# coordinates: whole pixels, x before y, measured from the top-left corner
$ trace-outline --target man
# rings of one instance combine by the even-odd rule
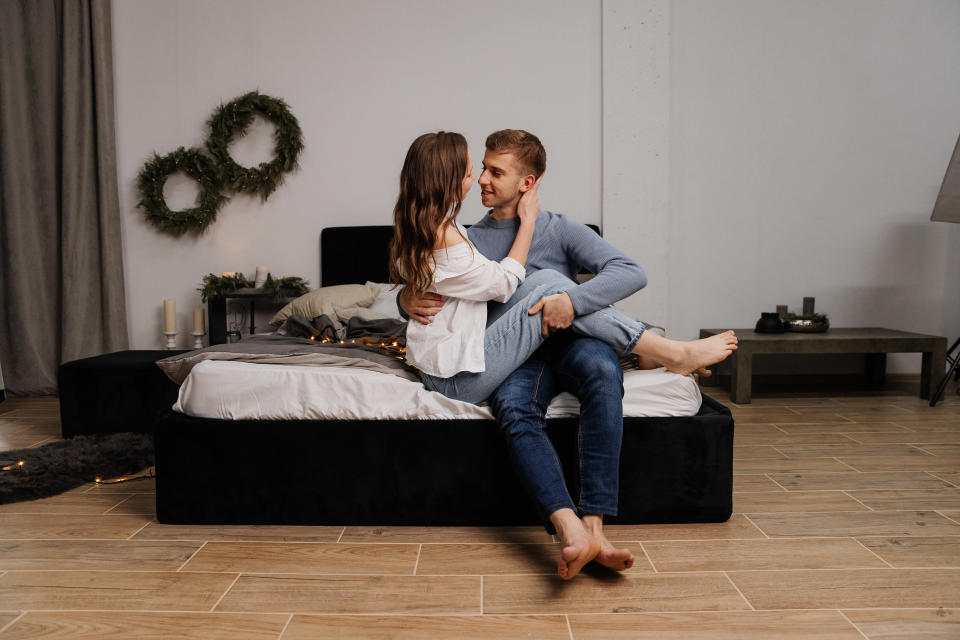
[[[514,467],[539,510],[550,532],[557,531],[563,544],[557,572],[565,579],[573,578],[587,562],[594,561],[618,571],[628,569],[635,559],[628,549],[615,549],[602,532],[603,515],[616,515],[622,430],[622,372],[617,354],[606,343],[569,331],[574,317],[602,309],[646,286],[646,275],[641,267],[585,226],[556,213],[540,211],[526,264],[528,274],[548,267],[574,278],[581,265],[597,275],[568,292],[542,298],[528,313],[542,313],[542,334],[555,334],[530,359],[503,382],[489,401],[506,441]],[[468,231],[469,238],[486,258],[499,261],[508,254],[518,226],[517,206],[521,196],[531,189],[546,167],[546,152],[536,136],[521,130],[501,130],[488,136],[479,184],[482,202],[491,211]],[[571,494],[566,485],[556,452],[544,430],[546,410],[553,396],[565,390],[580,398],[578,483]],[[400,306],[413,320],[428,324],[442,305],[442,298],[432,293],[417,297],[404,290],[397,299]],[[512,304],[489,304],[488,322],[494,320]],[[511,300],[521,300],[527,293],[522,283]]]

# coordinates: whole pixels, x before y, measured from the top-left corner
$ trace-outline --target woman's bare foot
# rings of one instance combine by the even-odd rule
[[[685,342],[674,341],[645,331],[634,349],[634,353],[651,358],[655,361],[662,363],[669,371],[683,375],[695,372],[703,374],[707,367],[723,360],[736,350],[738,341],[733,331],[732,330],[707,338]]]
[[[637,368],[641,370],[650,370],[659,368],[664,366],[651,357],[646,355],[637,355]]]
[[[634,563],[634,556],[627,548],[617,549],[606,537],[602,530],[602,517],[597,515],[585,515],[583,519],[584,525],[589,534],[600,542],[601,548],[594,561],[615,571],[623,571],[632,567]]]
[[[558,575],[566,581],[576,576],[587,563],[595,559],[601,550],[600,542],[588,533],[574,511],[564,508],[551,514],[550,519],[554,525],[562,543],[561,558],[558,564]]]

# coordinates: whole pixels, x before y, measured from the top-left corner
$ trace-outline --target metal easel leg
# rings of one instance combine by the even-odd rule
[[[958,371],[958,365],[960,365],[960,352],[954,353],[960,344],[960,337],[951,346],[947,352],[946,357],[947,361],[950,366],[947,372],[934,392],[931,396],[929,406],[934,407],[943,394],[951,378],[955,373],[960,376],[960,371]]]

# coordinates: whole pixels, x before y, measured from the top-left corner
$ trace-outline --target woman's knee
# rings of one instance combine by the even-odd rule
[[[558,272],[548,269],[535,272],[531,277],[541,274],[546,274],[536,280],[534,289],[530,295],[532,297],[537,296],[537,298],[564,292],[569,290],[574,287],[576,283]]]
[[[559,287],[567,287],[578,284],[564,274],[552,269],[542,269],[527,276],[526,283],[533,283],[537,286],[552,285]]]

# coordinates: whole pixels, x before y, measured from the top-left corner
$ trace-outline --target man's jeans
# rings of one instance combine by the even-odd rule
[[[580,514],[617,515],[619,483],[619,468],[622,428],[623,375],[617,355],[612,348],[599,340],[564,331],[553,336],[526,362],[504,381],[491,398],[491,406],[506,442],[511,461],[528,494],[534,500],[548,532],[555,533],[548,516],[559,508],[569,508]],[[576,483],[568,492],[559,458],[551,441],[545,432],[547,408],[552,398],[561,391],[567,391],[581,399],[581,413],[577,428]]]
[[[530,315],[527,311],[543,297],[562,292],[576,286],[575,282],[556,271],[545,269],[529,275],[506,304],[489,304],[487,326],[484,338],[485,372],[462,372],[448,378],[440,378],[421,372],[420,376],[426,388],[455,399],[476,403],[486,400],[508,376],[524,363],[544,342],[541,332],[541,314]],[[621,352],[631,352],[644,330],[644,326],[610,307],[592,313],[575,317],[572,328],[578,333],[600,339]]]

